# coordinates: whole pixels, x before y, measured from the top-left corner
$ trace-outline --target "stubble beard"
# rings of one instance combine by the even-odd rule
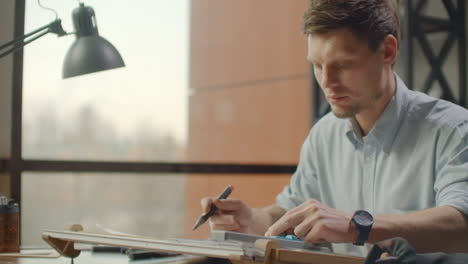
[[[354,116],[361,111],[361,109],[360,105],[354,105],[346,108],[338,107],[331,105],[331,109],[334,115],[338,118],[349,118]]]
[[[331,109],[334,115],[338,118],[349,118],[353,117],[360,112],[370,107],[379,100],[383,96],[383,92],[378,91],[373,96],[369,97],[367,103],[363,104],[364,103],[358,103],[345,107],[339,107],[333,106],[331,103]]]

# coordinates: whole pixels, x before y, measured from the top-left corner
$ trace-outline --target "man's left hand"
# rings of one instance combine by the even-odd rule
[[[350,225],[351,215],[329,207],[316,200],[311,199],[303,203],[297,207],[289,211],[270,227],[265,234],[265,236],[275,236],[283,234],[290,230],[293,230],[295,236],[303,239],[308,242],[312,243],[331,242],[336,243],[349,242],[353,242],[357,239],[358,231],[354,225]]]

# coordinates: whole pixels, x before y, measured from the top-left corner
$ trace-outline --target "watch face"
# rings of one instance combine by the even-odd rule
[[[364,226],[368,226],[373,224],[373,218],[371,214],[366,211],[362,210],[357,210],[359,211],[356,211],[353,217],[353,220],[358,224]]]

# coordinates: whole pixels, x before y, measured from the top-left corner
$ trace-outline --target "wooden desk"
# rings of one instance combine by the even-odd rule
[[[74,264],[129,264],[129,258],[125,254],[117,253],[92,253],[88,251],[83,251],[78,257],[74,259]],[[67,257],[49,258],[6,258],[0,257],[0,264],[71,264],[71,259]],[[55,252],[52,249],[51,252]],[[27,252],[28,251],[22,251]]]
[[[203,257],[195,257],[188,260],[182,260],[179,258],[170,257],[166,258],[154,258],[139,260],[130,260],[127,255],[120,253],[105,253],[99,252],[81,251],[80,255],[74,259],[74,264],[156,264],[160,263],[171,264],[180,264],[184,263],[197,264],[222,264],[230,263],[227,261],[212,261],[214,260]],[[0,257],[0,264],[71,264],[71,258],[61,256],[56,258],[8,258]],[[55,253],[55,249],[50,251]],[[22,251],[25,253],[30,253],[26,251]]]

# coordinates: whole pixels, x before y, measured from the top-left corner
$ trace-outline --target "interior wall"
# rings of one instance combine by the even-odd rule
[[[302,15],[306,9],[307,1],[261,0],[197,0],[191,2],[190,82],[189,113],[189,134],[188,155],[189,161],[235,163],[276,164],[297,164],[300,148],[311,126],[311,108],[310,67],[306,59],[306,38],[301,32]],[[200,198],[207,196],[217,196],[229,183],[236,188],[230,198],[241,199],[253,207],[261,207],[273,203],[276,195],[289,182],[290,174],[280,175],[212,175],[188,175],[186,186],[186,236],[192,238],[205,238],[208,234],[207,224],[195,232],[192,231],[193,223],[200,213]]]

